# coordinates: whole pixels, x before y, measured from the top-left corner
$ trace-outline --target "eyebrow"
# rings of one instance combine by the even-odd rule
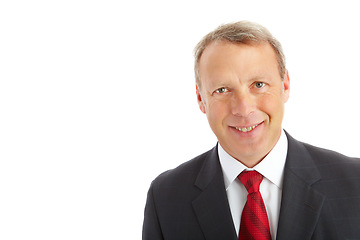
[[[252,81],[250,82],[254,81],[257,81],[263,79],[267,79],[265,78],[267,77],[258,75],[248,80],[249,82]]]

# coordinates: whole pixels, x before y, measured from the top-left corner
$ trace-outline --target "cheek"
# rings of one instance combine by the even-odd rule
[[[270,94],[270,93],[265,95],[260,98],[258,102],[258,106],[260,110],[268,115],[273,118],[277,118],[278,117],[282,118],[284,106],[284,104],[282,100],[281,95],[277,94]]]
[[[214,124],[221,124],[222,120],[226,118],[228,109],[228,105],[219,101],[211,101],[207,107],[207,115],[209,122],[213,123]]]

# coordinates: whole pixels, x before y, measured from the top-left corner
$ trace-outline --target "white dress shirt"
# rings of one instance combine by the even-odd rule
[[[218,153],[224,177],[224,181],[232,216],[235,229],[236,229],[237,235],[239,234],[240,223],[242,211],[247,199],[247,195],[248,193],[246,189],[237,177],[243,170],[256,170],[264,176],[260,186],[260,192],[264,201],[269,221],[271,235],[272,239],[276,239],[276,235],[280,209],[284,167],[287,154],[288,140],[283,130],[277,143],[270,153],[259,163],[254,168],[248,168],[240,162],[235,159],[231,156],[222,148],[220,144],[218,146]]]

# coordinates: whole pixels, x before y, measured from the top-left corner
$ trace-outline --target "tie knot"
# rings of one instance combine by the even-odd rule
[[[238,177],[239,179],[245,187],[247,189],[248,193],[258,192],[259,190],[260,183],[262,182],[263,178],[263,177],[261,174],[256,171],[243,171]]]

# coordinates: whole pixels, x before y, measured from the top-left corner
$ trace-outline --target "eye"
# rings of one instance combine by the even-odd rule
[[[228,92],[228,89],[224,87],[222,87],[218,89],[214,92],[219,93],[224,93]]]
[[[265,83],[263,82],[255,82],[254,86],[257,88],[261,88],[265,86]]]

